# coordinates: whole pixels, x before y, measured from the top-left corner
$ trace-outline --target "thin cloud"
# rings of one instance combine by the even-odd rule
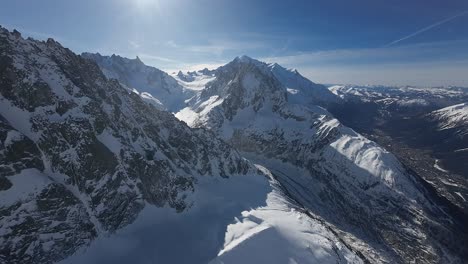
[[[180,45],[176,45],[178,44],[174,42],[176,41],[170,40],[166,42],[165,41],[165,45],[170,47],[173,48],[178,48],[179,46]]]
[[[319,66],[334,65],[376,64],[392,62],[400,62],[407,61],[410,57],[413,62],[430,60],[435,57],[442,57],[446,59],[453,59],[468,58],[468,54],[464,52],[468,44],[468,40],[458,40],[454,41],[448,41],[421,43],[407,45],[395,47],[371,48],[351,49],[341,49],[311,52],[304,52],[290,55],[267,57],[260,58],[260,60],[268,62],[275,62],[287,66],[304,65],[302,64]]]
[[[146,59],[149,60],[155,60],[165,62],[176,63],[179,61],[172,59],[168,58],[154,55],[148,54],[142,53],[144,54],[139,54],[139,57],[144,60]]]
[[[128,41],[129,45],[134,49],[136,49],[140,48],[141,45],[137,42],[135,41]]]
[[[408,39],[422,33],[427,31],[431,29],[441,25],[450,21],[461,16],[468,14],[468,10],[466,10],[462,12],[450,17],[437,22],[419,30],[413,33],[402,38],[396,40],[385,45],[384,47],[388,47],[407,39]]]
[[[264,48],[267,46],[264,42],[254,41],[247,41],[225,40],[211,40],[205,45],[187,45],[189,46],[178,45],[185,50],[191,52],[209,54],[213,54],[219,56],[223,54],[228,51],[241,52]]]
[[[468,69],[468,55],[465,51],[468,44],[468,40],[457,40],[414,44],[401,46],[381,48],[353,49],[343,49],[313,52],[306,52],[285,56],[259,58],[263,61],[280,63],[283,67],[296,68],[299,72],[313,81],[321,83],[381,84],[386,85],[425,85],[429,86],[450,85],[467,86],[466,73]]]
[[[467,86],[468,82],[465,76],[468,69],[468,61],[442,61],[422,63],[398,64],[364,65],[349,67],[344,65],[340,66],[322,67],[309,67],[307,66],[297,67],[301,74],[305,76],[314,82],[330,84],[349,84],[364,85],[368,84],[377,85],[384,85],[401,86],[405,85],[434,87],[437,86]]]

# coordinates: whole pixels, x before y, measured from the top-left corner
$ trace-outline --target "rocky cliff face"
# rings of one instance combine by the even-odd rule
[[[59,260],[87,244],[99,234],[112,232],[132,222],[147,204],[170,207],[180,212],[190,207],[192,203],[185,198],[196,189],[197,177],[229,177],[234,175],[257,174],[257,169],[222,141],[203,130],[192,130],[169,113],[157,110],[154,106],[147,104],[136,94],[127,90],[114,80],[108,80],[95,63],[75,54],[52,39],[45,42],[22,38],[18,32],[10,32],[0,27],[0,228],[0,263],[47,263]]]
[[[418,177],[410,172],[391,154],[373,142],[342,125],[324,109],[310,104],[295,104],[289,97],[294,81],[277,78],[268,65],[247,57],[241,57],[218,69],[215,80],[207,84],[205,89],[189,102],[190,106],[177,113],[177,117],[194,127],[206,127],[220,135],[250,159],[268,168],[295,199],[308,209],[311,214],[321,217],[349,244],[356,250],[362,252],[370,262],[416,262],[420,263],[461,262],[466,255],[466,229],[463,225],[463,216],[447,213],[447,206],[419,181]]]

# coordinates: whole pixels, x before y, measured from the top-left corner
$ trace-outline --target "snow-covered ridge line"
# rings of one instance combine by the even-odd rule
[[[436,122],[439,129],[441,130],[454,129],[458,130],[456,134],[462,137],[468,135],[468,103],[464,103],[460,104],[451,106],[431,112],[427,116],[432,120]]]

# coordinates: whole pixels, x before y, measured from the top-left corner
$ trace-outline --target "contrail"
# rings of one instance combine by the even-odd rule
[[[429,30],[440,25],[450,21],[458,17],[468,14],[468,10],[466,10],[462,12],[450,17],[435,23],[428,26],[415,32],[400,39],[394,41],[385,45],[384,47],[388,47],[402,41],[415,36],[419,34]]]

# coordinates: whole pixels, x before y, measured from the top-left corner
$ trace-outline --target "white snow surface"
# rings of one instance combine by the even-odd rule
[[[179,74],[175,74],[175,73],[171,74],[172,77],[177,80],[178,83],[187,89],[195,91],[200,91],[204,89],[207,83],[217,78],[212,74],[210,75],[206,75],[199,71],[196,72],[194,72],[189,75],[191,77],[189,80],[185,79],[185,80],[180,77],[180,72]]]
[[[409,99],[407,100],[401,100],[397,101],[397,103],[398,105],[403,107],[416,106],[420,105],[421,106],[426,106],[430,103],[423,99]]]
[[[462,131],[466,134],[468,133],[468,103],[464,103],[451,106],[435,111],[429,114],[439,121],[439,127],[441,130],[464,126],[466,131]]]
[[[240,263],[362,263],[362,260],[341,243],[329,230],[318,221],[307,216],[299,206],[287,199],[275,180],[262,175],[234,176],[228,179],[207,177],[199,179],[195,193],[189,198],[194,202],[191,208],[181,213],[177,213],[170,208],[157,208],[148,204],[134,223],[112,235],[101,237],[92,243],[90,247],[82,250],[62,262],[62,264],[97,263]],[[262,171],[268,175],[268,170],[259,166]]]
[[[448,171],[444,169],[439,165],[440,162],[437,158],[434,163],[433,167],[442,172],[448,173],[450,171]]]
[[[161,101],[151,95],[150,93],[146,92],[141,92],[143,93],[139,93],[140,97],[146,102],[154,106],[159,110],[164,110],[165,108],[165,107]]]
[[[15,175],[5,177],[12,183],[12,187],[6,190],[0,192],[0,208],[4,208],[12,205],[16,202],[33,197],[34,197],[44,189],[48,185],[53,182],[47,176],[36,169],[24,169],[19,173]]]

